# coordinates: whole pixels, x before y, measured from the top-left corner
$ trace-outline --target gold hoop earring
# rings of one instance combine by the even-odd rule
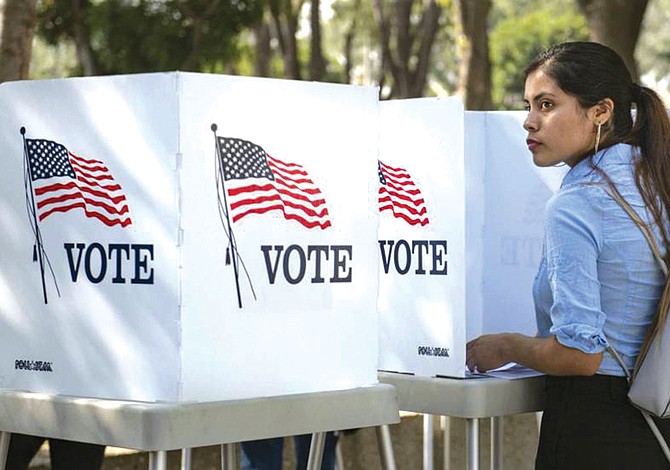
[[[601,137],[601,131],[602,123],[598,123],[597,128],[597,129],[594,152],[594,156],[596,155],[599,149],[599,145]]]

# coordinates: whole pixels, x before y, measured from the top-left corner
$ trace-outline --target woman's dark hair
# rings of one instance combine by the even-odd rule
[[[613,118],[606,129],[606,138],[601,148],[620,142],[626,142],[639,147],[642,158],[637,159],[635,170],[637,185],[661,232],[664,243],[666,264],[670,265],[670,246],[666,222],[670,207],[670,122],[661,98],[652,90],[633,82],[630,73],[621,57],[609,47],[593,42],[569,42],[556,45],[541,53],[530,63],[525,72],[525,77],[540,69],[551,77],[564,92],[575,97],[583,108],[587,109],[608,98],[614,102]],[[633,102],[635,106],[635,119],[632,114]]]

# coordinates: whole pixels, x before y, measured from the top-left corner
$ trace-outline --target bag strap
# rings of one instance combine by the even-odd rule
[[[663,258],[653,235],[647,224],[644,223],[637,213],[610,182],[608,186],[598,183],[583,183],[587,185],[595,185],[600,187],[612,197],[622,208],[629,216],[641,231],[648,243],[655,258],[659,264],[662,271],[667,279],[668,275],[668,268]],[[649,427],[659,444],[668,462],[670,462],[670,448],[660,432],[650,413],[645,410],[638,408]],[[614,358],[624,372],[629,385],[633,378],[630,373],[624,362],[618,353],[608,342],[607,350]],[[648,348],[652,335],[649,334],[642,349]],[[639,363],[636,363],[636,370]]]
[[[596,186],[602,189],[615,200],[633,221],[640,230],[647,241],[650,248],[654,256],[666,278],[666,283],[668,276],[668,268],[652,233],[648,226],[640,217],[632,207],[621,195],[611,182],[606,185],[601,183],[589,182],[585,182],[584,185],[591,186]],[[642,347],[632,376],[628,370],[619,354],[610,345],[606,348],[623,370],[629,382],[635,377],[639,363],[645,357],[654,334],[654,329],[658,322],[658,316],[662,313],[659,308],[656,321],[650,327],[649,333]],[[669,294],[667,285],[662,297],[659,306],[664,305],[664,297]]]
[[[599,186],[613,198],[631,218],[644,235],[655,258],[659,264],[662,271],[667,278],[668,275],[668,269],[653,235],[649,227],[640,217],[637,213],[615,188],[597,183],[586,183],[586,184]]]

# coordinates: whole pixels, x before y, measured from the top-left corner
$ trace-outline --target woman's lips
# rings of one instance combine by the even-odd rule
[[[528,148],[531,152],[535,150],[541,143],[533,139],[528,139],[526,140]]]

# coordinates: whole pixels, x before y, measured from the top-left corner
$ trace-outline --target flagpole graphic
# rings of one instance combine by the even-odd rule
[[[238,256],[230,220],[226,194],[223,158],[221,152],[218,142],[217,130],[218,126],[213,122],[211,129],[214,134],[217,159],[217,180],[220,181],[221,188],[221,192],[223,195],[224,212],[226,221],[226,226],[228,238],[228,246],[226,250],[226,260],[227,262],[232,251],[232,260],[238,303],[238,307],[242,309],[242,303],[239,282],[239,275],[237,263]]]
[[[27,173],[27,178],[24,178],[24,184],[26,179],[30,189],[30,207],[28,207],[28,211],[32,216],[32,225],[35,236],[35,243],[33,247],[34,257],[36,256],[39,263],[43,293],[44,303],[48,305],[48,303],[45,279],[44,260],[44,250],[42,244],[41,235],[37,217],[37,210],[34,199],[33,180],[31,166],[29,160],[27,144],[25,135],[26,131],[25,127],[21,127],[20,131],[23,140],[24,158],[24,173]],[[26,196],[28,199],[28,188],[26,188]]]

